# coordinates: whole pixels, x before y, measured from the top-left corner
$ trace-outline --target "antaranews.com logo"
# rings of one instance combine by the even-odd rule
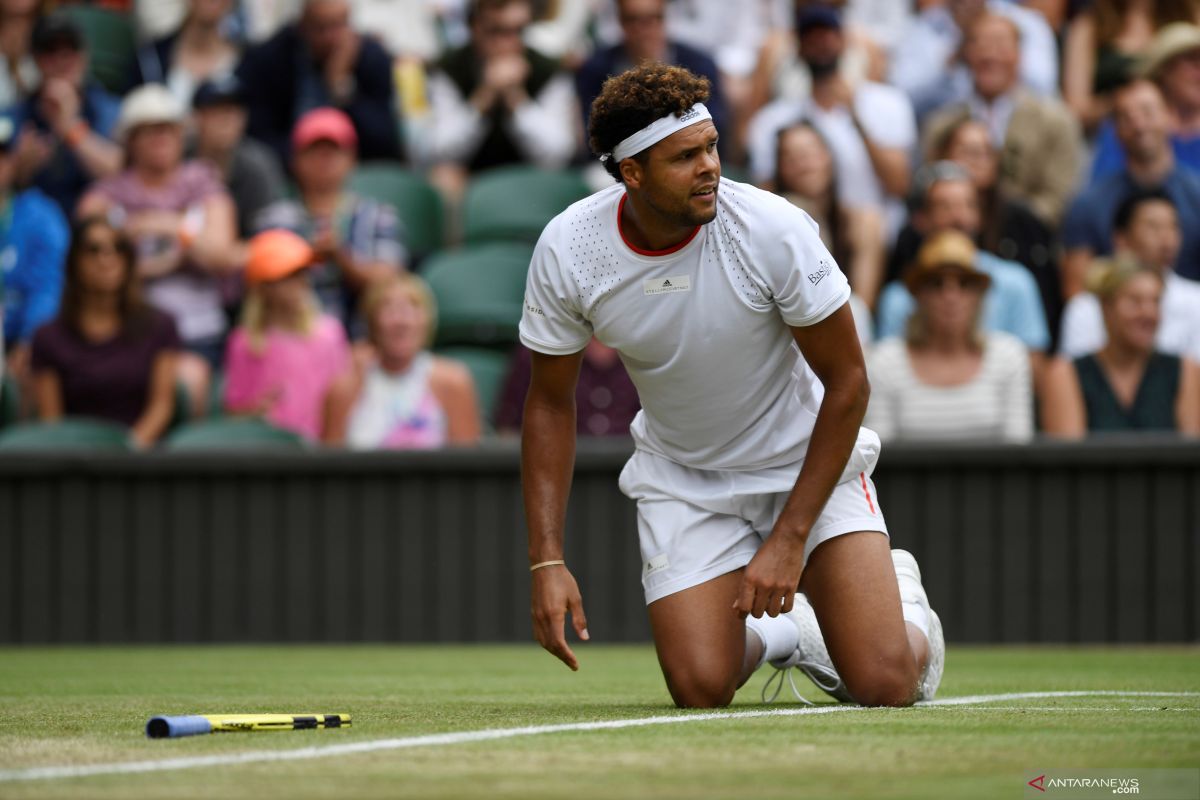
[[[1031,797],[1082,800],[1097,800],[1101,798],[1132,797],[1148,800],[1193,800],[1200,797],[1200,769],[1131,769],[1125,770],[1067,771],[1040,771],[1025,779],[1024,797]]]

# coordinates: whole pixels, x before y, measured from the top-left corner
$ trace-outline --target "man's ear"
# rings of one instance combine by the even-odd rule
[[[630,157],[622,160],[618,166],[619,171],[623,181],[627,187],[634,188],[640,188],[640,183],[643,176],[643,166],[634,158]]]

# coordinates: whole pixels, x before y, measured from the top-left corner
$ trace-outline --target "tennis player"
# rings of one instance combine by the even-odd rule
[[[579,664],[565,637],[566,614],[580,639],[588,639],[580,591],[563,558],[564,520],[575,453],[574,389],[584,349],[592,335],[619,352],[644,405],[631,428],[637,449],[620,476],[620,489],[637,502],[643,585],[657,652],[671,696],[679,707],[724,707],[758,666],[799,667],[832,696],[866,705],[900,706],[933,696],[940,681],[944,649],[939,620],[931,611],[912,555],[892,550],[870,476],[879,452],[879,438],[861,426],[870,390],[850,308],[848,282],[820,240],[813,220],[781,197],[721,177],[717,133],[706,107],[708,82],[681,68],[648,64],[609,79],[591,108],[589,142],[617,183],[569,207],[545,228],[532,259],[520,332],[534,359],[523,427],[523,491],[529,529],[533,623],[538,642],[574,670]]]

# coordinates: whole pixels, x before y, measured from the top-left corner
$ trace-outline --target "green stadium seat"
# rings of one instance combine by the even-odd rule
[[[511,347],[494,348],[471,346],[453,346],[436,350],[437,355],[464,363],[470,371],[475,384],[484,431],[492,431],[496,402],[507,374],[511,356]]]
[[[464,238],[470,243],[489,241],[520,241],[535,243],[547,223],[570,204],[588,195],[591,191],[580,175],[573,171],[555,171],[526,166],[499,167],[479,174],[469,182],[464,203]]]
[[[173,451],[226,450],[289,450],[294,451],[307,449],[308,444],[299,434],[280,428],[260,419],[251,417],[220,417],[187,423],[169,435],[164,444],[165,449]]]
[[[440,346],[457,344],[490,345],[518,342],[517,328],[522,313],[526,275],[533,250],[532,245],[498,242],[438,253],[428,259],[422,272],[436,299],[438,308],[438,326],[435,341]]]
[[[361,164],[350,180],[350,188],[359,194],[391,205],[395,208],[404,226],[406,245],[417,260],[442,248],[445,242],[445,215],[441,196],[427,181],[415,172],[393,164],[381,163]]]
[[[18,424],[0,432],[0,452],[64,450],[84,450],[131,451],[128,428],[106,421],[83,418],[66,418],[53,423],[31,422]]]
[[[91,74],[109,91],[120,96],[127,90],[136,50],[135,27],[131,15],[106,9],[82,5],[70,5],[62,8],[82,29],[89,48]]]

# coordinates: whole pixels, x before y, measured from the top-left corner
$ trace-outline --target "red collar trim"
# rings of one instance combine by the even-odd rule
[[[621,222],[623,210],[628,195],[623,195],[619,201],[617,227],[622,240],[625,245],[639,255],[651,257],[659,257],[669,255],[679,251],[688,245],[700,231],[701,226],[696,227],[681,241],[667,248],[659,250],[648,250],[640,248],[632,243],[625,235]]]

